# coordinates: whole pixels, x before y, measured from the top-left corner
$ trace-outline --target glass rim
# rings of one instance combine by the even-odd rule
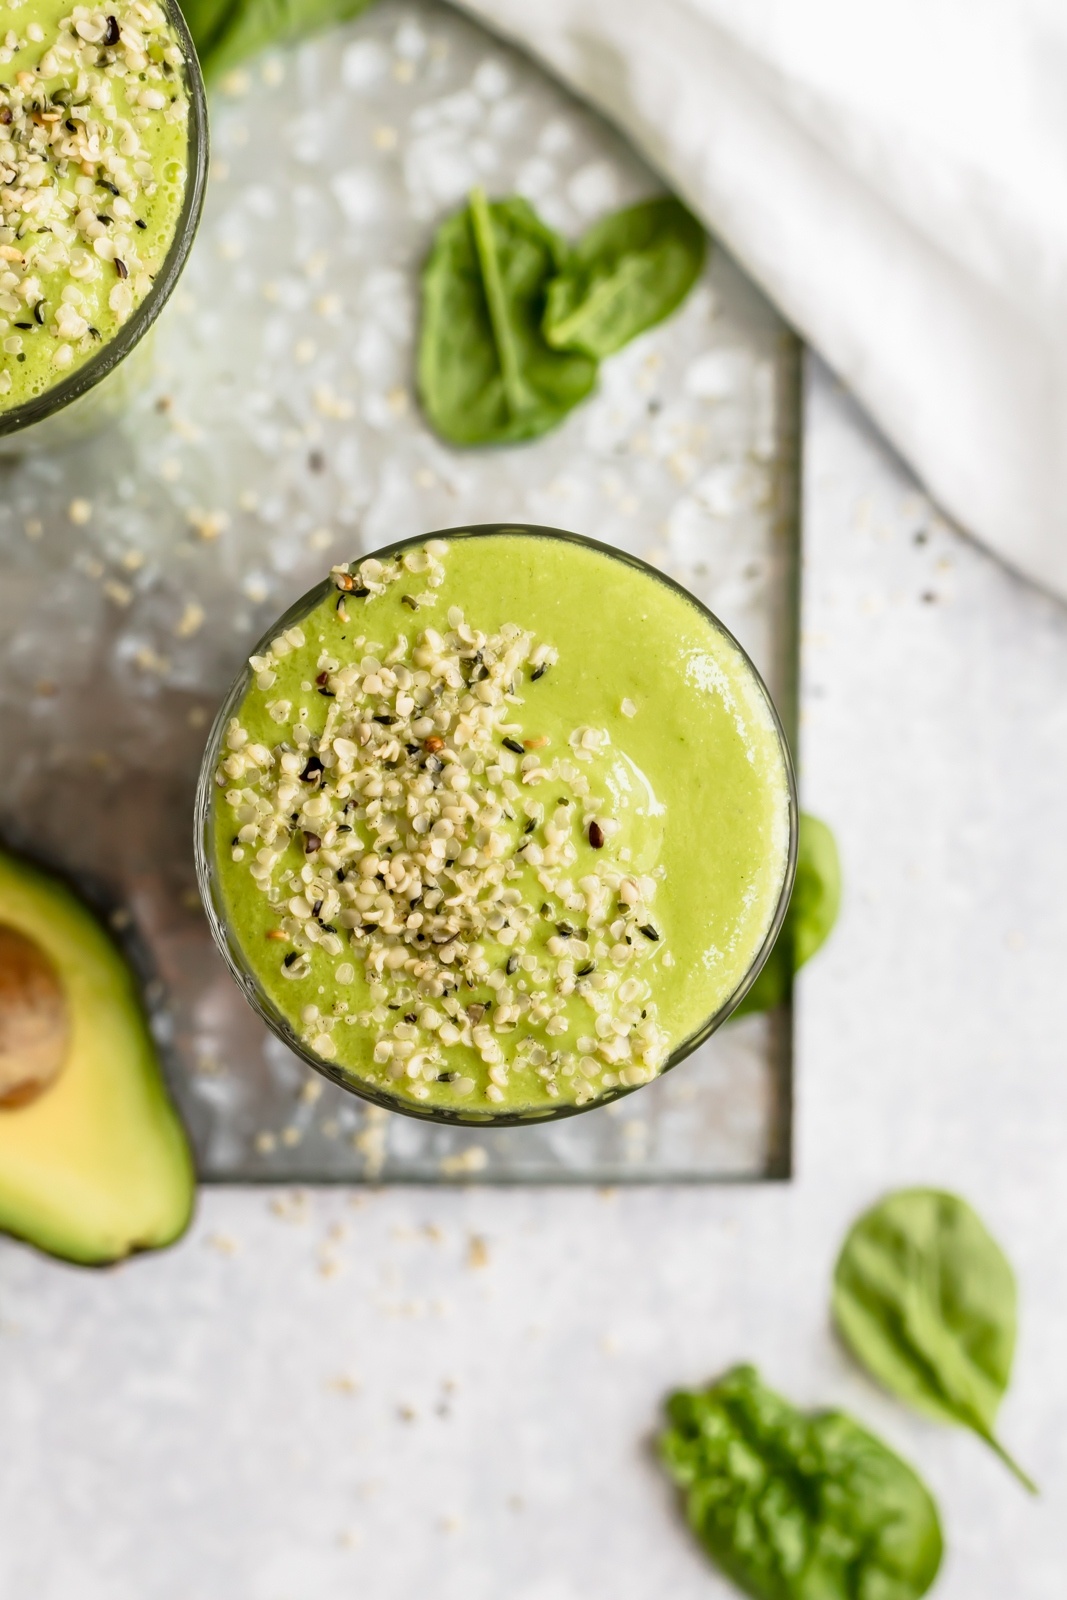
[[[143,338],[164,308],[183,270],[201,218],[206,187],[209,153],[209,125],[206,91],[193,39],[177,0],[159,0],[177,36],[183,52],[185,83],[189,101],[187,174],[182,207],[166,258],[147,295],[114,337],[71,373],[20,405],[0,412],[0,438],[15,435],[49,418],[84,396],[109,375]]]
[[[504,521],[435,530],[393,542],[352,560],[390,559],[433,539],[456,540],[508,534],[539,537],[595,550],[656,580],[688,601],[737,652],[746,666],[770,715],[786,777],[789,838],[785,866],[775,912],[752,962],[730,995],[697,1029],[676,1045],[658,1073],[645,1083],[613,1087],[580,1106],[572,1102],[530,1110],[477,1111],[466,1107],[424,1106],[346,1073],[343,1068],[315,1054],[259,984],[216,894],[214,847],[214,778],[224,731],[250,685],[253,675],[248,656],[261,654],[278,634],[306,617],[335,588],[329,576],[302,595],[270,625],[250,651],[218,709],[206,741],[194,802],[194,852],[198,889],[214,941],[248,1003],[273,1033],[309,1067],[359,1098],[390,1111],[441,1125],[474,1128],[531,1126],[597,1110],[655,1083],[700,1047],[728,1019],[753,986],[781,931],[793,889],[798,849],[799,809],[794,765],[787,735],[764,679],[741,644],[714,612],[680,583],[641,558],[579,533],[518,521]]]

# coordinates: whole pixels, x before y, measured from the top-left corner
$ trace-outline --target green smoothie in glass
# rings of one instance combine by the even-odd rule
[[[734,640],[692,597],[639,562],[551,530],[493,529],[434,538],[340,569],[262,645],[214,732],[201,793],[206,842],[201,875],[220,941],[263,1012],[309,1059],[352,1088],[402,1109],[469,1120],[555,1115],[648,1083],[723,1017],[757,971],[784,907],[792,866],[794,818],[791,771],[779,725],[759,677]]]
[[[166,262],[185,211],[190,138],[189,48],[163,8],[152,0],[119,0],[100,9],[71,5],[68,0],[8,0],[0,5],[0,419],[67,381],[104,352],[151,294]]]

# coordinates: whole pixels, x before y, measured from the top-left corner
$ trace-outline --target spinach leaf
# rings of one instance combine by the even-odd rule
[[[209,63],[214,41],[224,27],[227,15],[234,0],[181,0],[181,9],[194,41],[202,70],[207,75],[209,71]]]
[[[182,8],[194,40],[204,76],[212,79],[234,67],[247,57],[271,46],[292,44],[311,34],[355,17],[367,8],[372,0],[182,0]]]
[[[795,973],[823,944],[834,926],[839,910],[841,891],[840,865],[835,839],[829,827],[819,819],[802,813],[799,820],[797,869],[790,904],[778,938],[756,981],[734,1013],[738,1016],[767,1010],[785,1002],[790,994]]]
[[[664,197],[630,207],[604,219],[585,235],[550,286],[544,318],[545,337],[554,348],[579,350],[599,359],[608,356],[674,311],[691,289],[703,266],[707,242],[703,226],[676,198]]]
[[[753,1366],[739,1366],[702,1392],[676,1392],[666,1405],[670,1425],[659,1441],[664,1465],[684,1492],[689,1523],[715,1562],[739,1587],[759,1600],[918,1600],[932,1585],[941,1560],[942,1539],[935,1502],[917,1475],[892,1451],[842,1412],[801,1413],[763,1384]]]
[[[541,323],[548,283],[564,262],[567,247],[520,197],[489,203],[482,189],[475,189],[466,207],[440,225],[422,275],[422,319],[418,363],[418,388],[430,422],[445,439],[462,446],[512,442],[538,437],[557,425],[595,385],[597,363],[584,355],[553,350],[543,338]]]
[[[1038,1489],[994,1436],[995,1415],[1010,1380],[1016,1333],[1016,1287],[1010,1264],[975,1212],[959,1197],[932,1189],[908,1189],[891,1194],[858,1219],[847,1236],[835,1269],[832,1305],[836,1324],[857,1359],[893,1393],[925,1415],[971,1428],[988,1444],[1033,1494]]]

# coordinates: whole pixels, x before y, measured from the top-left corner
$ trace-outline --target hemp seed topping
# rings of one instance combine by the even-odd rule
[[[184,180],[184,137],[177,143],[183,159],[159,161],[158,129],[185,129],[188,112],[181,47],[163,9],[152,0],[119,0],[106,11],[77,5],[57,23],[55,40],[46,46],[42,29],[31,22],[22,38],[13,29],[0,39],[0,396],[12,395],[14,364],[40,339],[56,375],[84,361],[103,337],[122,326],[148,294],[169,246]],[[3,69],[16,60],[26,65],[9,79]],[[10,332],[13,327],[28,331],[27,341]]]
[[[454,604],[436,627],[416,618],[389,643],[372,639],[376,600],[398,581],[420,578],[419,611],[437,604],[449,543],[434,540],[399,557],[333,568],[332,581],[351,607],[346,621],[331,604],[281,633],[250,664],[254,680],[241,712],[258,727],[261,710],[278,729],[264,744],[235,716],[225,730],[216,773],[228,827],[246,853],[240,869],[269,905],[270,938],[289,943],[277,970],[288,981],[310,980],[296,1009],[302,1041],[318,1056],[345,1068],[351,1027],[363,1031],[358,1076],[408,1097],[499,1107],[515,1071],[531,1073],[546,1098],[586,1103],[615,1088],[647,1082],[661,1070],[668,1050],[649,982],[664,950],[637,936],[647,924],[662,870],[635,872],[612,814],[611,742],[606,730],[580,727],[559,743],[523,726],[524,689],[557,661],[556,651],[511,621],[487,633]],[[285,671],[283,702],[271,694],[278,670]]]

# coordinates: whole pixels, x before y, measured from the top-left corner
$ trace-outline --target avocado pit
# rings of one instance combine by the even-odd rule
[[[61,1072],[67,1056],[70,1034],[70,1017],[66,996],[56,969],[39,945],[14,928],[0,923],[0,1111],[27,1106],[51,1086]]]

